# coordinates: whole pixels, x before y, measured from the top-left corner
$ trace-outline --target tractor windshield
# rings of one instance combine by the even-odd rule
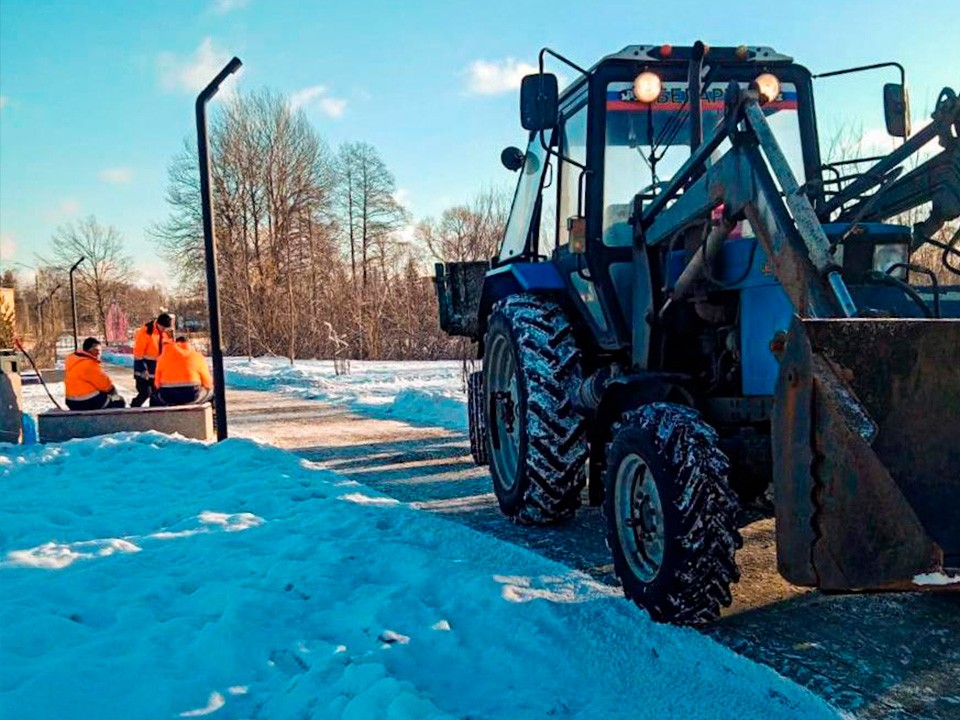
[[[665,82],[659,99],[653,103],[641,103],[634,98],[632,82],[612,82],[607,85],[604,166],[604,198],[603,239],[607,246],[629,246],[633,240],[628,221],[633,199],[638,192],[655,195],[690,156],[689,108],[686,95],[687,82]],[[764,106],[768,121],[798,181],[803,184],[805,178],[800,129],[797,114],[797,92],[794,84],[782,83],[780,97]],[[725,81],[716,81],[706,89],[702,102],[704,140],[708,139],[722,120]],[[731,146],[725,141],[714,154],[714,158],[720,158]]]

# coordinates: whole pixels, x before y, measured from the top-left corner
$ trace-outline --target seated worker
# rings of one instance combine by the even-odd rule
[[[165,345],[173,343],[172,329],[174,319],[167,313],[162,313],[154,320],[148,321],[135,332],[133,353],[134,357],[134,374],[137,391],[137,395],[131,402],[131,407],[140,407],[151,395],[154,385],[154,376],[158,359]]]
[[[83,341],[82,349],[68,356],[65,362],[65,391],[67,408],[76,411],[86,411],[110,408],[121,408],[125,406],[125,401],[117,392],[112,382],[102,369],[100,360],[101,344],[96,338],[89,337]]]
[[[200,404],[209,400],[213,386],[212,378],[204,357],[190,346],[186,338],[181,336],[176,338],[176,343],[166,343],[156,366],[155,390],[150,400],[150,406],[174,406],[192,404]]]

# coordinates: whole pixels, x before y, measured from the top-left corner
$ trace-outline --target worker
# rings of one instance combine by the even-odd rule
[[[136,384],[137,395],[131,402],[131,407],[140,407],[152,394],[157,361],[165,344],[173,344],[172,330],[173,322],[171,316],[166,313],[162,313],[154,320],[149,321],[139,328],[135,334],[133,351],[134,359],[134,376]]]
[[[121,408],[125,406],[125,401],[117,392],[113,383],[101,368],[101,344],[96,338],[88,337],[84,341],[81,349],[68,356],[65,362],[65,386],[66,404],[71,411],[86,411],[110,408]]]
[[[208,401],[212,393],[213,384],[210,372],[203,356],[191,346],[185,337],[179,336],[175,342],[166,344],[156,366],[155,389],[150,401],[151,406],[172,406],[203,403]]]

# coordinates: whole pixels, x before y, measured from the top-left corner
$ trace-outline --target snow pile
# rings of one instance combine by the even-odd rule
[[[346,406],[358,412],[376,417],[459,430],[467,428],[466,397],[463,389],[462,364],[458,361],[417,362],[411,361],[378,362],[366,361],[351,361],[350,375],[336,375],[332,361],[298,360],[293,366],[284,358],[263,357],[250,360],[243,358],[225,358],[225,373],[227,385],[234,388],[288,392],[302,397]],[[104,362],[132,367],[133,361],[130,355],[103,353]]]
[[[693,631],[654,625],[637,608],[586,576],[457,524],[382,498],[284,452],[237,439],[210,446],[151,434],[130,434],[30,448],[0,446],[0,666],[0,716],[41,718],[386,718],[688,718],[836,718],[822,701],[767,669],[734,654]]]
[[[960,575],[949,575],[942,572],[917,574],[913,579],[914,584],[921,586],[943,586],[955,584],[960,584]]]

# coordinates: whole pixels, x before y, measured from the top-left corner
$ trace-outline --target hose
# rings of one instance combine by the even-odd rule
[[[933,316],[938,319],[941,317],[940,310],[940,293],[939,282],[934,271],[925,267],[911,263],[896,263],[887,268],[886,273],[889,276],[892,272],[902,268],[925,275],[930,279],[933,292]]]
[[[40,382],[51,401],[57,409],[61,410],[63,409],[51,393],[33,359],[25,349],[19,339],[14,339],[14,347],[18,350],[25,356],[36,373]]]
[[[870,271],[864,275],[864,281],[870,283],[881,285],[887,285],[899,288],[902,291],[920,308],[926,318],[931,319],[934,317],[933,313],[926,303],[916,290],[907,283],[903,281],[878,271]]]

